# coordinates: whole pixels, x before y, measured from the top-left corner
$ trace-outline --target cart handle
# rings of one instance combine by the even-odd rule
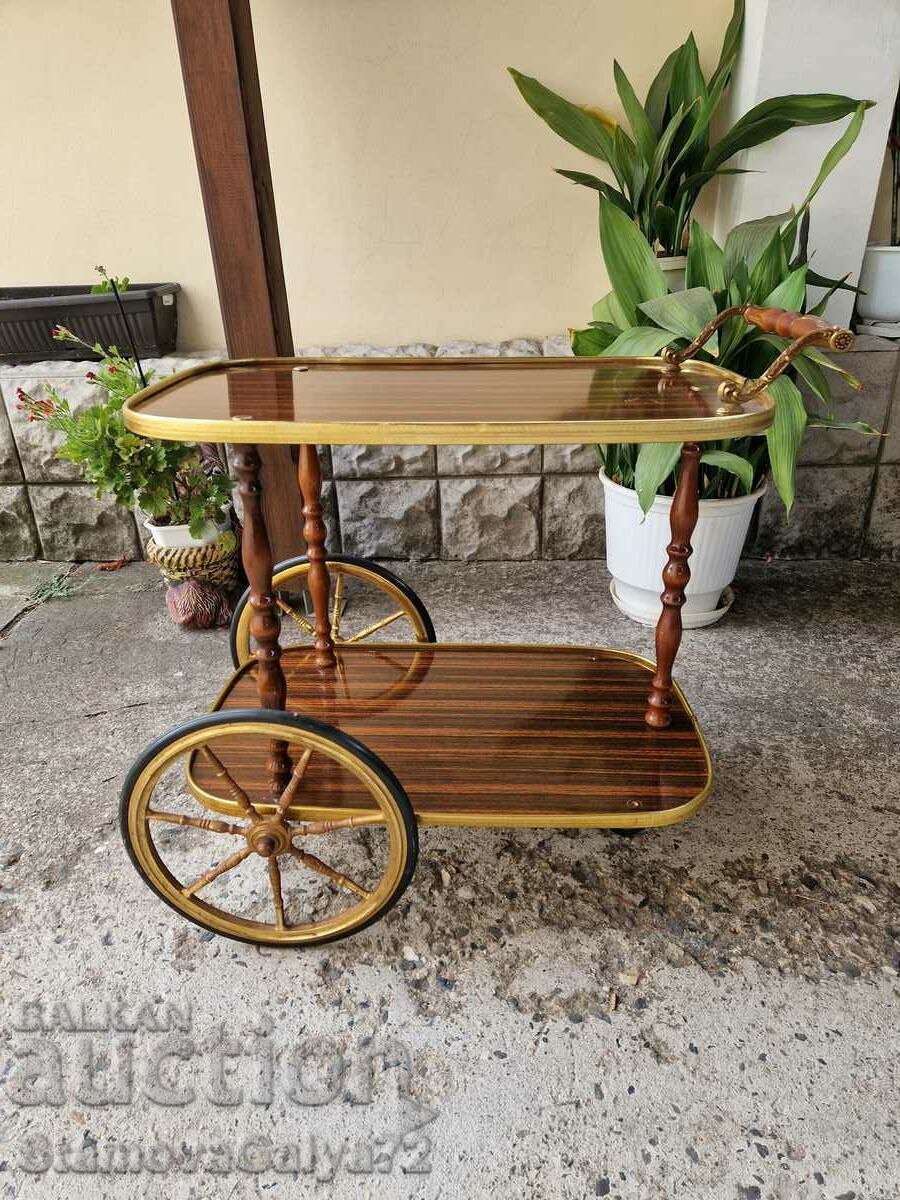
[[[668,365],[677,368],[683,362],[692,357],[727,320],[740,315],[748,323],[766,332],[793,339],[757,380],[747,380],[742,383],[726,380],[720,385],[719,392],[722,398],[730,401],[745,400],[761,392],[784,371],[801,351],[810,346],[837,351],[848,351],[854,343],[854,337],[850,330],[829,323],[818,317],[782,309],[745,304],[728,308],[720,312],[687,347],[677,351],[667,346],[660,355]]]

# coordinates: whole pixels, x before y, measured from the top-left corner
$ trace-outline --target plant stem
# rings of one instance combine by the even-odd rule
[[[142,366],[124,307],[115,281],[112,277],[108,277],[108,281],[113,292],[125,329],[134,360],[136,364],[143,388],[147,386],[147,381]]]

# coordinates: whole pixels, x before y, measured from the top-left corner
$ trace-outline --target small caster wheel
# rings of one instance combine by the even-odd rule
[[[121,832],[130,858],[147,885],[180,914],[206,930],[249,943],[289,947],[314,946],[340,939],[371,925],[398,901],[413,875],[418,853],[417,824],[407,795],[386,764],[356,740],[318,720],[265,709],[218,712],[181,724],[151,744],[133,765],[122,790],[120,809]]]
[[[436,639],[434,628],[425,606],[413,590],[390,571],[368,560],[341,555],[328,555],[325,560],[331,584],[331,633],[335,645],[365,642],[380,643],[386,640],[434,643]],[[291,598],[305,590],[310,563],[305,556],[277,564],[273,572],[273,587],[282,619],[282,645],[311,645],[315,637],[313,626],[302,605]],[[235,608],[232,620],[230,641],[232,660],[238,669],[251,659],[249,590],[242,595]],[[352,603],[344,621],[344,602],[349,599]]]

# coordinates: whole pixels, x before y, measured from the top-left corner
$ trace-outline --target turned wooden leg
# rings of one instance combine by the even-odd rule
[[[661,597],[663,608],[656,627],[656,669],[652,681],[644,721],[653,728],[664,728],[671,723],[670,709],[672,688],[672,670],[682,636],[681,609],[685,600],[685,589],[690,577],[688,560],[693,550],[690,541],[698,516],[700,446],[695,443],[685,443],[682,453],[679,478],[670,513],[671,542],[668,546],[668,560],[662,575],[664,590]]]
[[[272,586],[273,559],[262,511],[260,475],[261,460],[254,445],[235,447],[235,467],[243,509],[242,541],[241,545],[243,565],[250,585],[250,633],[255,645],[254,654],[257,664],[257,687],[260,705],[265,708],[284,710],[286,702],[286,680],[280,663],[281,651],[279,640],[281,624]],[[272,780],[272,793],[277,799],[291,779],[292,765],[285,742],[272,741],[268,766]]]
[[[316,445],[302,445],[299,450],[298,480],[303,502],[302,512],[304,517],[303,533],[307,546],[307,555],[310,565],[308,575],[308,588],[312,599],[315,617],[315,660],[318,667],[333,667],[336,661],[330,629],[329,606],[329,577],[325,559],[325,546],[326,528],[322,518],[321,491],[321,472]]]

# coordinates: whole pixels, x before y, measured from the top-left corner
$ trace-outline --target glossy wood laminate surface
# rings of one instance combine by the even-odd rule
[[[772,423],[773,402],[766,391],[746,401],[723,401],[719,384],[741,378],[712,364],[690,360],[677,369],[656,358],[596,358],[439,359],[291,359],[205,364],[161,381],[127,401],[125,423],[133,432],[169,440],[277,443],[396,444],[493,444],[708,440],[761,432]]]
[[[285,649],[282,662],[287,684],[287,710],[318,718],[354,737],[383,759],[403,785],[422,824],[528,826],[637,826],[673,823],[697,811],[710,789],[711,769],[705,744],[686,701],[676,688],[667,729],[650,729],[643,718],[653,666],[629,653],[589,647],[433,644],[337,647],[337,668],[317,671],[310,649]],[[367,810],[366,797],[349,775],[314,757],[307,770],[297,815],[338,815]],[[260,743],[237,741],[222,748],[222,760],[255,803],[267,804],[271,791]],[[216,705],[223,709],[258,708],[255,662],[234,675]],[[193,783],[221,812],[230,811],[227,798],[208,766],[198,759],[190,767]]]

